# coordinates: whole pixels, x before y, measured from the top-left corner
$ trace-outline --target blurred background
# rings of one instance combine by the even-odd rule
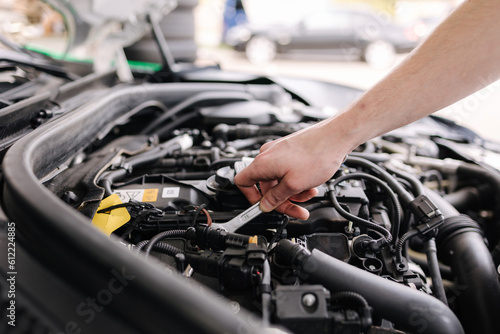
[[[367,90],[382,78],[433,30],[461,1],[457,0],[239,0],[179,0],[176,8],[161,21],[160,25],[173,55],[178,62],[192,62],[202,65],[219,65],[223,70],[253,73],[269,76],[277,75],[309,78],[337,83]],[[70,27],[59,12],[52,7],[58,0],[43,1],[37,0],[0,0],[0,31],[3,36],[29,49],[45,53],[53,57],[91,61],[96,53],[89,52],[93,46],[83,40],[82,34],[70,34]],[[439,114],[471,128],[487,138],[500,141],[500,114],[497,109],[500,104],[500,85],[499,81],[443,110]],[[127,58],[145,63],[160,63],[161,59],[151,34],[148,34],[125,49]],[[95,9],[111,12],[120,6],[121,1],[101,0],[71,1],[80,6],[91,6]]]

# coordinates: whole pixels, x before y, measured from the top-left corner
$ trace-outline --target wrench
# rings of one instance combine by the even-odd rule
[[[256,217],[263,213],[259,206],[261,201],[259,201],[246,210],[244,211],[227,222],[223,224],[212,223],[211,227],[221,229],[226,231],[230,233],[234,233],[238,229],[243,226]]]

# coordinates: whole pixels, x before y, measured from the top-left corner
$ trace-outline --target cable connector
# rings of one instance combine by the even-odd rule
[[[206,249],[219,250],[223,250],[229,247],[238,248],[245,248],[248,244],[256,243],[255,241],[256,237],[240,234],[232,233],[219,229],[209,227],[203,224],[201,224],[196,227],[196,235],[195,239],[198,246]]]
[[[422,236],[431,237],[435,235],[437,229],[444,221],[444,216],[436,205],[425,195],[420,195],[410,202],[409,207],[410,209],[416,217],[420,224],[416,228]]]

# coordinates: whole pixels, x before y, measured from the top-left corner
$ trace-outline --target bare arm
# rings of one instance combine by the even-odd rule
[[[315,187],[330,179],[342,162],[343,157],[365,141],[428,115],[460,99],[493,82],[500,77],[500,2],[493,0],[470,0],[465,2],[392,72],[339,115],[321,122],[309,128],[262,146],[261,151],[253,163],[235,177],[235,182],[251,202],[261,201],[261,210],[268,211],[275,209],[301,219],[307,218],[308,212],[289,201],[306,201],[316,194]],[[261,185],[263,197],[255,186],[258,181]]]

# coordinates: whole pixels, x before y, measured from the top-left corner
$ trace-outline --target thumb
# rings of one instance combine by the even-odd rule
[[[284,177],[280,182],[273,187],[268,190],[263,196],[260,203],[260,209],[265,212],[269,212],[273,210],[289,199],[292,196],[300,192],[293,188],[286,182]]]

